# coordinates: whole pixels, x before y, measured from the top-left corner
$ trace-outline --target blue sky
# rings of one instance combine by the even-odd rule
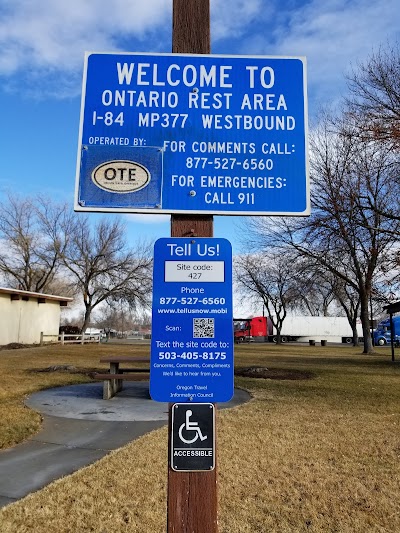
[[[172,32],[172,0],[14,0],[0,0],[0,115],[1,119],[0,168],[0,198],[10,191],[24,195],[45,194],[58,201],[73,202],[83,60],[84,51],[120,51],[166,53],[171,52]],[[367,0],[313,0],[306,2],[295,0],[211,0],[211,29],[212,53],[220,54],[307,56],[308,66],[309,118],[313,118],[321,105],[337,103],[346,90],[344,75],[381,45],[399,39],[400,18],[397,0],[382,0],[378,3]],[[126,218],[129,238],[133,240],[138,236],[153,238],[169,236],[169,216],[120,215]],[[238,231],[240,217],[215,217],[215,236],[232,239],[235,253],[239,251]]]

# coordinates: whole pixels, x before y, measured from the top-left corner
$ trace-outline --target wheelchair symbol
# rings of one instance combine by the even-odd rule
[[[193,413],[191,410],[187,410],[185,414],[186,420],[180,427],[178,433],[180,438],[183,442],[187,444],[191,444],[195,442],[199,437],[201,441],[207,440],[207,435],[203,435],[199,426],[197,422],[192,422],[189,420]],[[194,432],[195,434],[193,438],[187,439],[183,437],[183,429],[187,432]]]

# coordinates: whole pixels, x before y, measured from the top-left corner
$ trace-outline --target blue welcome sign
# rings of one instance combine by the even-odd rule
[[[175,54],[88,53],[85,59],[77,169],[75,209],[90,211],[117,211],[147,213],[194,213],[253,215],[309,215],[309,186],[308,182],[306,65],[303,57],[235,56]]]

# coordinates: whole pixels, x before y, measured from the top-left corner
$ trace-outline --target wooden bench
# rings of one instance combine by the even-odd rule
[[[109,363],[110,369],[108,373],[97,373],[94,375],[94,379],[101,380],[103,381],[103,399],[110,399],[118,392],[122,390],[123,386],[123,381],[139,381],[149,377],[149,358],[144,358],[124,356],[118,357],[112,356],[100,359],[100,362],[105,363]],[[128,366],[120,367],[121,363],[147,363],[147,367],[134,367]],[[143,375],[147,373],[147,377]]]

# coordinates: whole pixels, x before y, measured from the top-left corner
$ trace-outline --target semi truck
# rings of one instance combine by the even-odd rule
[[[266,317],[253,317],[255,318],[240,319],[234,319],[234,340],[238,343],[260,341],[265,341],[268,336],[273,334],[273,329],[271,320]]]
[[[391,344],[391,331],[390,318],[387,318],[379,323],[374,331],[374,344],[377,345],[382,346],[387,344]],[[397,345],[400,341],[400,316],[392,317],[393,325],[393,335],[394,341]]]
[[[294,342],[292,341],[307,342],[310,340],[326,340],[332,342],[347,343],[349,344],[353,342],[352,330],[346,317],[326,317],[304,316],[287,316],[284,321],[281,332],[281,342]],[[234,338],[236,343],[245,342],[264,341],[277,342],[277,335],[275,330],[269,317],[255,317],[247,319],[236,319],[234,322]],[[360,342],[363,340],[361,323],[358,323],[357,330]]]

